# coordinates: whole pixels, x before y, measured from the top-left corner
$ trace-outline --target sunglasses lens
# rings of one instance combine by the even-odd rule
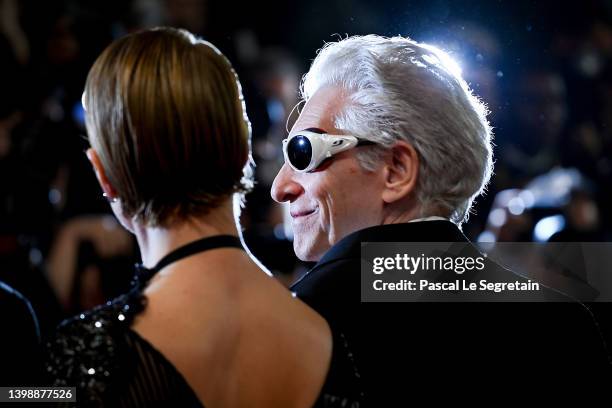
[[[299,170],[303,170],[307,168],[310,163],[312,156],[312,147],[309,139],[304,136],[296,136],[291,139],[288,144],[287,148],[287,152],[288,158],[291,163],[295,168]]]

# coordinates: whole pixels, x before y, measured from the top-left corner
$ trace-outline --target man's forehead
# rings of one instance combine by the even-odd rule
[[[337,87],[328,86],[320,89],[307,101],[292,129],[290,134],[305,130],[316,129],[317,133],[332,133],[336,130],[334,120],[336,114],[343,104],[345,97],[341,89]]]

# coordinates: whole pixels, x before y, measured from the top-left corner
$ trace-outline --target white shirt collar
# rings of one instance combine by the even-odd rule
[[[408,223],[416,222],[429,221],[450,221],[448,220],[450,219],[439,216],[428,216],[430,217],[419,218],[408,221]]]

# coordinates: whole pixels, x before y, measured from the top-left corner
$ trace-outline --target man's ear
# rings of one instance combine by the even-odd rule
[[[116,198],[116,192],[114,188],[108,179],[99,157],[97,153],[93,148],[89,148],[86,152],[86,155],[92,166],[96,175],[98,181],[106,197],[110,200]]]
[[[385,165],[385,184],[382,199],[387,204],[395,202],[402,199],[410,194],[415,189],[418,176],[419,164],[419,157],[415,148],[410,144],[403,141],[398,141],[391,149]]]

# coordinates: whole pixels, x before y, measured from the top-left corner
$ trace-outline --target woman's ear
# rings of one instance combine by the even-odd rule
[[[406,197],[415,189],[418,176],[419,164],[419,157],[415,148],[410,144],[403,141],[399,141],[392,147],[385,166],[385,184],[382,197],[383,201],[388,204],[402,199]]]
[[[98,181],[106,197],[111,201],[116,198],[117,194],[114,188],[108,179],[99,157],[97,153],[92,147],[86,150],[86,155],[92,166],[96,175]]]

